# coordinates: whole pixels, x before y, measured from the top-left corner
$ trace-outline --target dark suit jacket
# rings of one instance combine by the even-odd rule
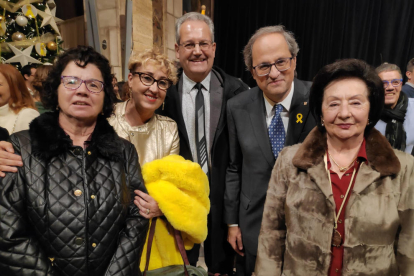
[[[7,129],[0,127],[0,141],[7,141],[9,137],[9,133],[8,133]]]
[[[414,87],[411,86],[407,84],[405,84],[402,86],[402,90],[408,97],[413,98],[414,98]]]
[[[230,224],[238,224],[241,229],[244,248],[252,255],[256,255],[257,249],[259,232],[261,225],[264,204],[269,180],[275,161],[270,142],[265,118],[266,114],[263,93],[259,88],[255,87],[238,95],[228,102],[228,124],[230,144],[230,160],[226,176],[225,207],[225,223]],[[289,146],[303,141],[316,124],[314,118],[310,113],[308,104],[310,83],[295,79],[293,96],[289,114],[289,123],[284,146]],[[302,115],[302,122],[297,118],[298,114]]]
[[[213,69],[217,72],[222,81],[223,92],[220,96],[214,91],[210,92],[211,101],[210,110],[211,115],[210,126],[210,141],[212,141],[210,153],[211,162],[210,179],[210,195],[211,207],[208,219],[208,236],[205,245],[206,262],[211,262],[210,266],[218,264],[226,259],[224,247],[229,247],[226,240],[227,234],[227,227],[223,221],[223,205],[226,169],[229,159],[229,148],[226,113],[227,100],[239,93],[248,89],[248,86],[238,79],[227,74],[219,68],[215,67]],[[157,113],[171,118],[176,121],[178,128],[180,140],[180,155],[189,160],[193,160],[188,137],[182,113],[182,104],[179,89],[182,77],[180,75],[180,80],[178,84],[171,87],[167,92],[165,100],[164,109],[160,108]],[[217,271],[213,267],[211,271]]]

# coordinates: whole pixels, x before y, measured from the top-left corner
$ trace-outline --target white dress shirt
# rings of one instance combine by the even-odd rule
[[[289,112],[293,96],[294,87],[294,83],[292,82],[291,88],[287,96],[282,102],[276,104],[281,104],[283,108],[283,111],[281,112],[281,116],[285,131],[285,136],[287,133],[289,121]],[[275,103],[266,97],[264,93],[263,92],[265,106],[266,110],[266,121],[268,129],[270,125],[273,118],[275,114],[275,110],[273,108]]]
[[[196,82],[187,77],[183,71],[182,101],[182,111],[185,124],[189,140],[191,152],[193,157],[193,162],[198,162],[196,145],[195,128],[195,99],[198,92],[197,88],[195,88]],[[202,92],[204,97],[205,115],[205,133],[206,137],[207,147],[209,149],[211,148],[210,139],[210,89],[211,71],[207,76],[201,83],[203,87]],[[209,164],[211,159],[210,154],[208,154]]]

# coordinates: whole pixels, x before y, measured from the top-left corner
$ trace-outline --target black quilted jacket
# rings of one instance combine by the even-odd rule
[[[56,112],[43,114],[32,122],[29,131],[22,131],[11,136],[11,140],[16,152],[22,156],[24,166],[19,169],[18,173],[8,173],[5,178],[0,179],[0,276],[31,275],[92,276],[109,275],[139,275],[139,261],[148,228],[148,220],[140,216],[138,208],[133,204],[133,190],[138,189],[146,192],[141,175],[137,154],[133,145],[117,136],[113,129],[105,119],[99,119],[88,147],[84,150],[80,147],[74,147],[70,139],[59,126]]]

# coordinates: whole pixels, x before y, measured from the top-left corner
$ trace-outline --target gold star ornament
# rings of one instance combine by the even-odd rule
[[[39,16],[41,16],[43,19],[41,26],[42,27],[46,26],[47,25],[51,25],[51,26],[59,36],[60,34],[58,27],[56,23],[59,22],[60,22],[64,21],[54,16],[48,6],[46,6],[46,8],[44,12],[39,10],[37,11]]]

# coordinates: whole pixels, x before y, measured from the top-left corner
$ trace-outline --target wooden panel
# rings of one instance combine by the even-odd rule
[[[72,18],[62,22],[58,25],[60,30],[63,42],[62,48],[67,49],[81,45],[86,45],[86,36],[85,21],[84,16],[77,16],[79,17]]]

